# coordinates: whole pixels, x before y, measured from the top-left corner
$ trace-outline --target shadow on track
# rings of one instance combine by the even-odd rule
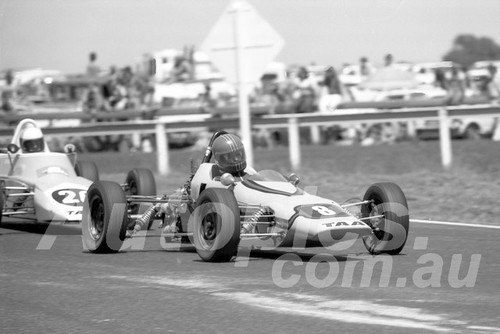
[[[37,223],[29,221],[29,222],[22,221],[17,222],[11,221],[13,222],[3,222],[0,226],[0,236],[6,234],[14,234],[30,233],[37,234],[60,235],[81,235],[81,231],[80,224],[63,225],[60,223]],[[2,231],[1,229],[18,231],[19,233],[12,232],[8,231]]]

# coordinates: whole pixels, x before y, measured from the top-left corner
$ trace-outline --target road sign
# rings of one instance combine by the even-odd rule
[[[212,62],[228,81],[238,85],[238,94],[241,136],[246,149],[248,165],[253,166],[253,153],[251,135],[250,112],[248,98],[249,83],[257,82],[260,78],[267,65],[277,55],[284,45],[284,40],[256,11],[250,4],[243,0],[235,0],[225,9],[222,15],[213,27],[200,48],[208,54]]]
[[[284,40],[265,19],[262,18],[257,12],[247,1],[232,1],[212,28],[202,45],[201,50],[208,54],[212,62],[225,77],[229,81],[237,85],[240,81],[239,78],[245,78],[245,82],[255,82],[259,80],[267,65],[274,59],[284,46]],[[237,74],[239,65],[236,53],[239,47],[244,54],[242,55],[244,63],[241,74]]]

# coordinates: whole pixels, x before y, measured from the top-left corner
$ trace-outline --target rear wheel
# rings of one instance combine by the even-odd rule
[[[156,196],[156,184],[153,173],[149,169],[141,168],[135,168],[130,171],[127,175],[125,183],[127,184],[126,189],[126,195]],[[150,204],[130,204],[130,214],[143,214],[150,206]],[[151,229],[152,222],[150,222],[147,229]],[[133,228],[132,224],[129,228]]]
[[[137,168],[130,170],[126,177],[127,191],[127,195],[132,195],[155,196],[156,194],[156,185],[153,173],[149,169],[143,168]]]
[[[107,253],[119,251],[125,239],[127,222],[127,204],[125,195],[121,187],[118,183],[107,181],[97,181],[92,184],[87,193],[87,198],[84,205],[82,219],[82,232],[85,249],[95,253]]]
[[[372,203],[364,204],[361,208],[362,217],[373,217],[372,219],[364,221],[372,226],[373,230],[372,234],[363,238],[364,243],[369,252],[373,254],[379,254],[384,253],[394,255],[399,254],[403,248],[407,239],[409,227],[409,213],[406,198],[399,186],[393,183],[376,183],[369,187],[364,196],[363,200],[370,200]]]
[[[230,261],[232,257],[236,255],[240,239],[240,214],[239,207],[233,193],[226,189],[206,189],[199,197],[192,217],[193,221],[193,242],[199,255],[204,261],[211,262],[225,262]]]
[[[77,175],[85,178],[90,180],[94,182],[99,180],[99,175],[97,167],[94,162],[86,161],[78,161],[75,166],[75,171]]]

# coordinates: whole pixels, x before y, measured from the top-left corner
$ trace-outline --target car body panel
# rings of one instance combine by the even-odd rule
[[[324,246],[329,246],[340,240],[352,239],[372,233],[372,229],[365,223],[356,218],[334,201],[308,193],[289,182],[277,171],[265,170],[252,175],[248,174],[240,178],[236,178],[235,184],[231,186],[224,186],[213,174],[215,168],[213,163],[205,163],[200,165],[191,183],[191,195],[195,200],[203,190],[209,188],[231,188],[240,208],[251,207],[265,207],[271,209],[277,223],[269,232],[281,232],[285,236],[279,241],[279,246],[295,246],[300,242],[319,243]]]
[[[16,193],[29,192],[34,194],[26,197],[24,201],[31,201],[30,204],[20,202],[23,198],[19,198],[17,206],[28,207],[34,207],[34,214],[18,215],[10,215],[19,218],[33,219],[40,222],[52,221],[75,222],[80,222],[82,218],[83,203],[86,192],[92,181],[76,175],[73,165],[68,156],[64,153],[46,152],[32,153],[0,154],[0,178],[4,180],[6,187],[17,187],[26,189],[18,189]],[[16,191],[12,189],[11,193]]]

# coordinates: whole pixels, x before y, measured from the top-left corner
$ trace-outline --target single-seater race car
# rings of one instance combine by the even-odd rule
[[[69,144],[64,147],[65,153],[51,152],[37,123],[31,119],[24,119],[19,123],[14,132],[11,142],[6,148],[0,149],[0,223],[5,219],[42,222],[80,223],[82,218],[82,208],[88,189],[93,182],[99,180],[99,174],[96,166],[93,162],[85,161],[77,161],[77,154],[73,145]],[[121,185],[123,191],[129,194],[156,195],[156,185],[153,175],[148,169],[133,169],[128,173],[125,183]]]
[[[273,170],[256,171],[249,167],[237,175],[222,172],[216,163],[211,162],[214,142],[220,137],[228,135],[224,130],[213,135],[200,165],[192,170],[187,182],[173,194],[160,197],[128,195],[123,192],[119,184],[112,182],[96,181],[89,189],[83,212],[82,231],[85,250],[97,253],[119,251],[127,238],[137,236],[137,232],[149,225],[154,220],[161,220],[162,236],[179,238],[194,244],[199,255],[203,260],[213,262],[228,261],[236,255],[241,239],[257,239],[271,241],[275,247],[298,247],[321,246],[328,247],[342,241],[362,238],[369,252],[375,254],[384,253],[399,254],[405,245],[409,227],[409,216],[406,198],[398,185],[391,183],[376,183],[369,187],[362,200],[343,205],[329,199],[310,194],[298,187],[299,179],[294,173],[287,177]],[[150,207],[141,214],[131,214],[130,208],[145,203]]]

